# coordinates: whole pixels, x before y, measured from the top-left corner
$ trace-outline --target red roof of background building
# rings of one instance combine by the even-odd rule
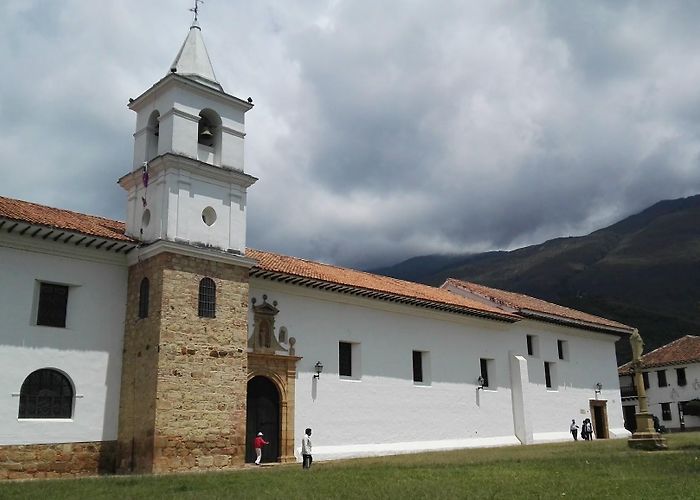
[[[641,368],[647,368],[694,363],[700,362],[700,336],[686,335],[654,350],[641,356]],[[628,362],[618,368],[618,374],[623,375],[631,374],[632,369],[632,362]]]

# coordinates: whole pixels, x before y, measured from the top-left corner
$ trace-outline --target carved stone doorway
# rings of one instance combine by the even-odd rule
[[[270,443],[263,448],[262,462],[279,462],[281,437],[280,428],[280,395],[274,383],[265,376],[256,376],[249,381],[247,387],[246,448],[246,462],[251,463],[256,459],[253,443],[258,432],[263,432],[264,439]]]

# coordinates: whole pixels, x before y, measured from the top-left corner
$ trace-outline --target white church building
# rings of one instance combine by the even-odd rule
[[[194,24],[167,74],[128,105],[136,114],[133,168],[118,180],[126,193],[126,223],[0,196],[0,367],[0,479],[108,472],[156,473],[230,468],[252,461],[252,438],[261,431],[270,442],[263,459],[272,462],[297,461],[304,428],[312,427],[315,460],[473,447],[527,444],[571,439],[569,423],[591,417],[598,438],[626,438],[614,343],[631,333],[632,327],[529,297],[452,279],[437,288],[245,247],[247,189],[258,180],[244,171],[245,115],[254,105],[224,92],[214,73],[198,24]]]

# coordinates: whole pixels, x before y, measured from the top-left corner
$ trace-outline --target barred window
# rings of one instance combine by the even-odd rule
[[[672,420],[671,408],[670,403],[661,403],[662,414],[662,418],[664,421],[668,421]]]
[[[205,277],[200,281],[199,290],[199,296],[198,315],[201,317],[215,318],[216,302],[216,287],[215,283],[211,278]]]
[[[71,418],[72,414],[74,391],[71,383],[67,377],[56,370],[50,369],[40,369],[30,374],[23,383],[20,391],[19,418],[33,418],[48,419]]]
[[[141,281],[140,285],[139,298],[139,307],[138,316],[140,319],[147,318],[149,313],[149,298],[150,286],[148,278],[144,277]]]
[[[68,300],[69,286],[40,282],[38,310],[37,311],[37,325],[65,328],[66,324],[67,298]]]

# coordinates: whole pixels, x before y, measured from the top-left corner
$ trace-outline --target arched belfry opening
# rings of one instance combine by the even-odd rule
[[[222,134],[221,127],[222,123],[219,115],[211,109],[203,109],[199,114],[198,130],[197,134],[198,150],[198,160],[217,165],[220,165]]]
[[[146,155],[145,161],[149,161],[158,155],[160,113],[155,109],[149,116],[147,127],[147,138]]]
[[[248,382],[247,389],[246,447],[246,462],[251,463],[256,459],[253,443],[258,432],[262,432],[266,441],[271,443],[263,448],[262,462],[276,462],[280,460],[281,427],[280,394],[274,382],[265,376],[255,376]]]

